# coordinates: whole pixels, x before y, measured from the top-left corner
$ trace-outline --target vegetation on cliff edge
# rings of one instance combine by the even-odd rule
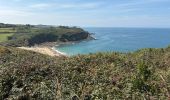
[[[125,99],[132,99],[136,100],[143,99],[168,99],[170,96],[170,48],[160,49],[145,49],[137,51],[133,53],[126,53],[128,54],[120,53],[101,53],[85,55],[80,55],[68,58],[55,58],[29,51],[22,50],[10,47],[0,47],[0,98],[4,99],[23,100],[23,99],[27,100],[31,99],[40,100],[55,100],[53,99],[61,100],[59,99],[66,100],[102,100]]]
[[[72,42],[77,41],[86,40],[90,38],[91,38],[90,33],[87,32],[80,28],[75,27],[57,26],[59,27],[54,26],[50,26],[34,25],[21,25],[5,24],[1,24],[0,22],[0,36],[4,36],[1,38],[0,37],[0,42],[4,42],[2,43],[0,43],[1,45],[6,46],[20,47],[21,46],[35,46],[33,45],[49,42]]]

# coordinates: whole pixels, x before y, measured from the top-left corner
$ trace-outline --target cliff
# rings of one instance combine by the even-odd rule
[[[44,43],[49,42],[72,42],[85,40],[89,39],[93,39],[92,38],[89,32],[83,30],[83,29],[75,27],[71,27],[61,26],[57,27],[53,26],[43,26],[43,27],[39,25],[38,26],[34,25],[6,25],[9,26],[5,28],[5,24],[3,24],[3,28],[0,28],[0,34],[3,34],[4,29],[6,34],[12,32],[13,34],[13,35],[8,37],[8,40],[2,43],[1,44],[1,45],[8,46],[20,47],[21,46],[33,46],[35,45]]]

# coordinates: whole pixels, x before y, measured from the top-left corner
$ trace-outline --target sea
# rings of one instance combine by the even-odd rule
[[[101,52],[124,52],[122,53],[131,52],[144,48],[162,48],[166,47],[170,45],[170,28],[113,28],[107,27],[109,28],[95,27],[96,28],[92,27],[88,28],[82,28],[86,31],[90,32],[95,39],[95,40],[86,41],[82,41],[77,43],[68,44],[57,46],[56,45],[55,49],[68,55],[68,56],[72,56],[80,54],[85,54]]]

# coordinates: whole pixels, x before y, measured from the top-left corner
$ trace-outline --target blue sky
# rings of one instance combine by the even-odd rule
[[[33,24],[38,24],[59,25],[79,26],[82,27],[136,27],[170,27],[170,0],[0,0],[0,22],[9,23],[28,24],[26,23]]]

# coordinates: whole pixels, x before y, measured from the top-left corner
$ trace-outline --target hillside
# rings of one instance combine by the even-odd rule
[[[27,100],[31,99],[40,100],[52,100],[56,99],[69,100],[102,100],[125,99],[131,99],[135,100],[146,99],[160,99],[164,100],[169,98],[170,96],[170,48],[160,49],[145,49],[137,51],[133,53],[124,54],[120,53],[101,53],[85,55],[80,55],[68,58],[56,58],[47,56],[33,52],[29,51],[22,50],[11,47],[0,47],[0,98],[6,99],[19,100]]]
[[[21,25],[5,24],[1,23],[0,26],[0,33],[1,39],[0,37],[0,42],[2,42],[4,43],[0,43],[1,45],[6,46],[20,47],[21,46],[33,46],[37,44],[40,44],[50,42],[58,42],[56,43],[63,42],[72,42],[85,40],[92,39],[92,38],[89,33],[80,28],[75,27],[57,26],[59,27],[54,26],[42,25]]]

